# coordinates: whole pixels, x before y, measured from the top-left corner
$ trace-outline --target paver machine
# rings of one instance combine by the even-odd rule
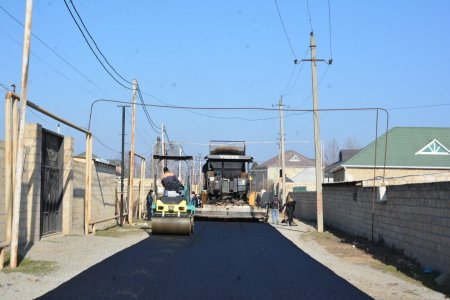
[[[165,189],[163,192],[158,193],[157,177],[156,173],[154,178],[155,194],[155,200],[152,205],[152,233],[154,234],[191,235],[194,231],[194,225],[195,205],[191,204],[190,193],[190,180],[188,176],[184,186],[180,185],[179,187]],[[181,156],[159,155],[154,155],[153,158],[157,161],[156,168],[157,168],[161,161],[165,161],[169,160],[176,161],[185,161],[189,168],[188,160],[192,160],[193,156]]]

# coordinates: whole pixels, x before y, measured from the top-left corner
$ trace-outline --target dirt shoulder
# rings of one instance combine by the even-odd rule
[[[363,240],[354,239],[337,232],[326,232],[322,234],[317,233],[313,226],[296,220],[296,226],[273,225],[277,230],[302,250],[319,262],[326,266],[338,275],[346,280],[375,299],[446,299],[445,295],[426,287],[427,281],[424,275],[415,263],[407,259],[399,253],[389,253],[390,249],[364,242]],[[415,272],[422,282],[409,276],[411,272]],[[396,264],[389,264],[389,260],[396,261]],[[379,247],[378,251],[370,247]],[[385,260],[381,259],[385,255]]]

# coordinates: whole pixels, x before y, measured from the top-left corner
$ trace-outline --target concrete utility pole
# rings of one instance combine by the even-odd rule
[[[282,185],[282,191],[281,195],[282,199],[281,199],[283,206],[285,203],[286,196],[285,189],[285,156],[284,135],[284,123],[283,110],[282,97],[281,95],[279,103],[280,115],[280,141],[281,161],[281,173],[282,177],[281,181]]]
[[[165,155],[165,128],[163,123],[161,126],[161,155]],[[161,177],[163,174],[163,170],[165,166],[166,168],[166,160],[163,160],[163,162],[161,168]]]
[[[18,239],[19,229],[20,207],[22,181],[24,158],[24,140],[25,122],[27,102],[28,69],[29,67],[30,42],[32,22],[32,0],[26,0],[26,10],[24,32],[23,54],[22,61],[21,90],[20,96],[21,100],[19,114],[20,112],[17,154],[17,159],[15,173],[13,201],[12,227],[11,230],[11,243],[10,268],[16,268],[18,256]]]
[[[323,60],[316,60],[316,44],[313,32],[312,31],[310,37],[311,59],[303,61],[311,61],[312,79],[313,102],[314,118],[314,129],[315,151],[315,158],[316,180],[316,190],[317,212],[317,232],[324,232],[323,213],[323,206],[322,183],[322,170],[321,153],[320,134],[319,123],[318,100],[317,85],[316,62],[319,61],[325,61]]]
[[[122,108],[122,131],[121,152],[121,192],[120,213],[120,226],[123,226],[124,212],[124,171],[125,165],[124,158],[124,154],[125,148],[124,150],[125,140],[125,108],[130,106],[125,106],[121,105],[123,106],[117,106]]]
[[[137,81],[134,78],[133,82],[132,101],[132,119],[131,136],[130,159],[129,177],[128,186],[128,223],[131,224],[133,217],[133,210],[134,178],[134,169],[135,163],[134,165],[135,143],[135,113],[136,107],[135,103],[136,99]]]
[[[180,181],[181,182],[182,182],[182,178],[181,174],[182,164],[180,159],[178,167],[178,177]],[[182,154],[182,149],[180,145],[179,152],[179,156],[183,155]]]

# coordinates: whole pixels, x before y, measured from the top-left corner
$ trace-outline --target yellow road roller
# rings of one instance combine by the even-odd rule
[[[156,174],[155,176],[156,198],[152,205],[152,234],[171,235],[191,235],[194,231],[194,225],[195,205],[191,203],[189,177],[187,179],[185,185],[182,185],[175,176],[172,174],[175,178],[170,184],[166,184],[163,195],[159,195],[156,182]],[[173,160],[182,161],[193,160],[192,156],[181,156],[155,155],[152,157],[158,161],[157,165],[164,160]]]

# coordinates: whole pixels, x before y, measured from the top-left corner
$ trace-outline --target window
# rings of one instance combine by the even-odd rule
[[[416,153],[416,155],[420,154],[421,155],[450,155],[450,151],[438,141],[435,139],[429,143]]]
[[[301,161],[299,157],[295,155],[294,155],[288,160],[292,162],[297,162]]]

